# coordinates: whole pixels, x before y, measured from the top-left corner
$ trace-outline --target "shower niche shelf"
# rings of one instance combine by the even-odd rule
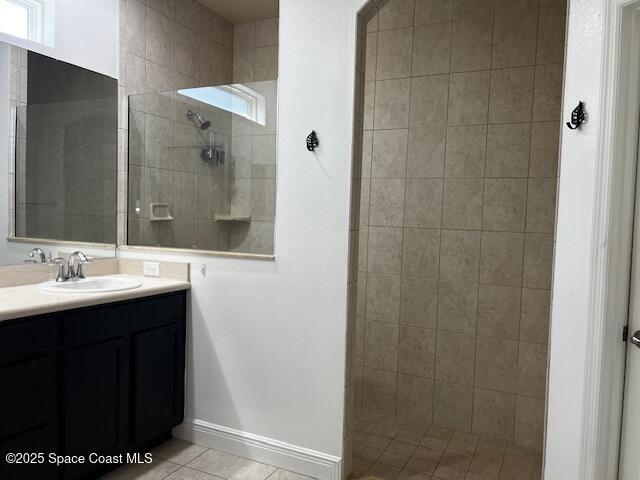
[[[168,204],[158,203],[150,203],[150,216],[149,220],[153,222],[171,221],[175,219],[171,216]]]
[[[216,213],[214,217],[216,222],[231,222],[246,223],[250,223],[251,219],[250,215],[230,214],[226,214]]]

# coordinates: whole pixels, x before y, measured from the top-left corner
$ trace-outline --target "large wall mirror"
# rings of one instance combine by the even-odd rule
[[[278,35],[278,1],[204,0],[200,2],[183,2],[173,11],[152,7],[127,10],[127,25],[137,25],[135,30],[127,31],[126,54],[126,86],[128,97],[128,204],[127,243],[133,246],[172,248],[268,255],[273,255],[276,181]]]
[[[114,256],[116,236],[118,85],[115,79],[11,45],[0,43],[0,130],[3,134],[0,140],[0,182],[7,187],[0,199],[0,265],[41,261],[41,255],[27,256],[32,248],[40,248],[49,257],[79,248],[98,256]]]

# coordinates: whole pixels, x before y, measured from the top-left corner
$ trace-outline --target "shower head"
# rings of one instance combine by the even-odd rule
[[[211,122],[207,120],[206,120],[199,114],[189,109],[186,113],[186,118],[195,123],[197,122],[201,130],[205,130],[209,128],[211,126]]]

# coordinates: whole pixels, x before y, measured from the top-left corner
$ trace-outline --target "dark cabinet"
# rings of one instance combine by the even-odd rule
[[[140,445],[166,431],[182,419],[184,407],[184,377],[185,335],[183,322],[135,334],[132,339],[133,390],[132,395],[132,442],[136,445]]]
[[[56,315],[10,321],[0,323],[0,381],[4,391],[0,396],[0,479],[61,479],[94,478],[105,472],[105,466],[88,462],[57,468],[48,461],[49,453],[61,455],[115,455],[140,449],[170,435],[171,428],[182,422],[184,406],[186,291],[159,296],[70,311]],[[41,452],[46,456],[43,463],[11,466],[4,462],[4,456],[8,453]]]
[[[126,338],[120,338],[102,343],[63,352],[62,367],[64,374],[62,393],[63,403],[62,414],[64,435],[63,452],[73,455],[82,455],[88,458],[92,452],[99,452],[104,455],[114,455],[127,448],[127,434],[129,391],[129,358]],[[78,478],[95,468],[91,463],[65,466],[66,478]]]

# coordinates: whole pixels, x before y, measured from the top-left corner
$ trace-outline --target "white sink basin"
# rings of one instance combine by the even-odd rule
[[[61,293],[71,293],[75,294],[86,293],[97,293],[123,291],[137,288],[141,286],[141,282],[135,279],[128,278],[103,276],[101,277],[94,277],[83,279],[60,282],[53,280],[39,284],[39,288],[43,291]]]

